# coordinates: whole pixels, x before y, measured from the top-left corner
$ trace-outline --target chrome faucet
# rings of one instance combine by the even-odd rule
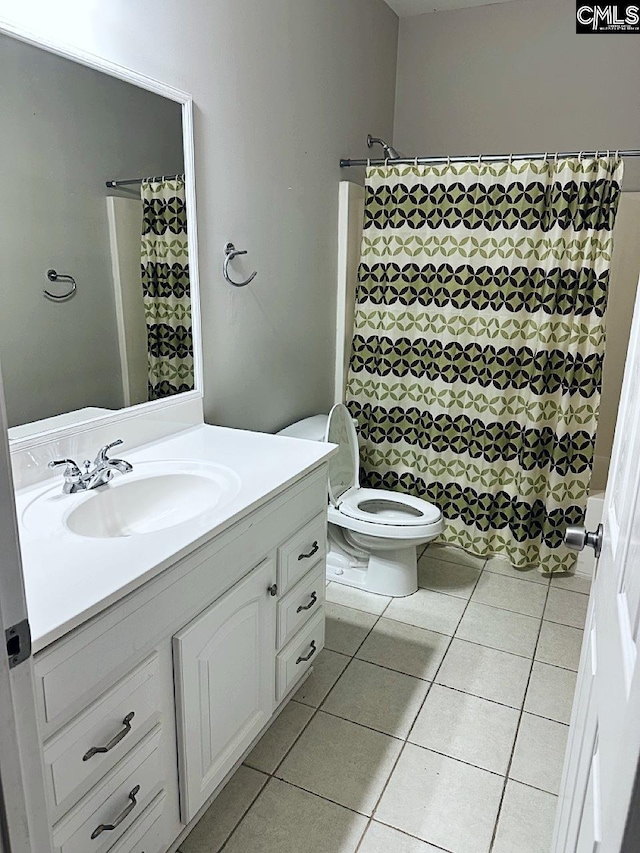
[[[91,462],[87,459],[83,464],[84,471],[71,459],[54,460],[50,462],[48,467],[52,469],[65,466],[63,494],[73,494],[80,491],[91,490],[108,483],[113,477],[116,472],[123,474],[130,472],[133,468],[130,463],[122,459],[113,459],[108,457],[108,452],[111,448],[123,444],[123,440],[119,439],[100,449],[91,468]]]

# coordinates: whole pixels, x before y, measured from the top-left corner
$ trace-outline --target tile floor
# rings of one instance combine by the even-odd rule
[[[454,549],[430,546],[419,560],[420,589],[414,596],[394,600],[331,583],[327,588],[327,643],[308,681],[301,687],[179,849],[183,853],[489,853],[545,853],[549,851],[590,585],[581,578],[555,578],[550,582],[534,571],[518,573],[501,560],[482,561]]]

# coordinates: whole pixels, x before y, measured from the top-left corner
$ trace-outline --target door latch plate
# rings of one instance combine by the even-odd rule
[[[28,619],[25,619],[20,622],[10,627],[5,630],[6,649],[8,658],[9,668],[13,668],[28,659],[31,654],[31,637]]]

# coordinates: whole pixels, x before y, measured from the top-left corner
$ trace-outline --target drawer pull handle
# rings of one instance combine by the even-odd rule
[[[314,541],[311,549],[308,553],[304,554],[299,554],[297,559],[300,561],[304,559],[307,559],[313,556],[319,551],[319,545],[318,540]]]
[[[106,746],[100,747],[92,747],[83,755],[83,761],[87,761],[97,754],[106,753],[113,749],[131,730],[131,723],[136,713],[132,711],[126,715],[122,722],[125,728],[118,732]]]
[[[311,592],[311,597],[309,603],[305,605],[300,605],[295,612],[299,613],[311,609],[316,603],[318,599],[316,591]]]
[[[302,662],[305,662],[311,659],[317,650],[316,643],[313,639],[310,644],[310,649],[309,653],[305,656],[299,656],[296,661],[296,665]]]
[[[117,828],[128,816],[136,806],[137,804],[136,796],[140,789],[140,785],[136,785],[130,792],[128,796],[130,802],[117,818],[115,820],[113,824],[101,824],[92,832],[91,837],[92,840],[98,837],[103,831],[111,831]]]

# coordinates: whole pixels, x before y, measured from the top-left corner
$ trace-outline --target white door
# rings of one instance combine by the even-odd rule
[[[47,817],[42,762],[37,729],[33,674],[28,635],[28,623],[16,522],[2,382],[0,376],[0,636],[3,640],[0,650],[0,833],[5,832],[8,846],[7,853],[49,853],[51,846]],[[19,662],[26,653],[26,659]]]
[[[271,717],[275,704],[276,599],[269,589],[276,581],[275,562],[268,558],[219,600],[195,619],[174,637],[174,660],[181,769],[181,801],[182,819],[186,823],[192,819],[232,768],[239,754],[250,745]]]
[[[590,602],[553,844],[553,853],[616,853],[640,850],[640,838],[632,839],[633,825],[627,826],[627,815],[637,807],[640,750],[640,665],[638,661],[640,614],[640,289],[639,285],[604,506],[602,550]]]

